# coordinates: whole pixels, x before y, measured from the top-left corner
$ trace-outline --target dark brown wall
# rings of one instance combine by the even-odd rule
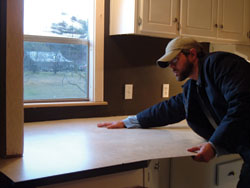
[[[164,54],[166,44],[169,42],[169,39],[165,39],[141,36],[130,35],[118,36],[109,36],[109,0],[106,0],[105,7],[105,36],[104,59],[104,99],[108,102],[108,106],[70,107],[25,109],[25,121],[35,121],[61,119],[71,118],[92,117],[135,114],[148,107],[163,100],[161,97],[161,89],[163,83],[170,83],[170,95],[172,96],[182,91],[180,86],[184,83],[178,83],[175,78],[170,69],[162,69],[156,66],[155,61]],[[132,100],[124,100],[124,84],[134,84],[134,94]]]

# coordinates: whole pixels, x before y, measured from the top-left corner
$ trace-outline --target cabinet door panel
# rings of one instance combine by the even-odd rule
[[[245,30],[246,23],[245,25],[246,19],[246,11],[245,7],[246,1],[244,0],[236,0],[238,1],[232,0],[223,0],[219,1],[219,26],[218,37],[221,38],[228,39],[243,40],[245,36],[246,28]]]
[[[179,19],[179,1],[177,0],[142,0],[141,3],[141,8],[142,14],[141,12],[142,20],[142,24],[139,31],[143,32],[160,33],[164,34],[164,33],[176,35],[178,34],[177,25],[177,23]]]
[[[199,36],[208,37],[216,37],[217,29],[215,25],[216,24],[217,14],[217,0],[208,0],[204,1],[198,0],[182,0],[181,3],[181,34],[184,35],[191,35],[201,37]]]

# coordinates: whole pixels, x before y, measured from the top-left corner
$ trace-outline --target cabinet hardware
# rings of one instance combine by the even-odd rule
[[[228,174],[228,176],[234,176],[235,175],[234,171],[230,171]]]
[[[178,18],[174,18],[173,22],[176,23],[178,22]]]
[[[158,163],[155,163],[154,168],[155,170],[159,170],[160,168],[160,162],[156,162]]]
[[[216,27],[214,28],[218,28],[218,24],[213,25]]]
[[[250,38],[250,31],[247,32],[247,37]]]
[[[138,17],[138,25],[139,27],[142,23],[142,18],[140,17]]]
[[[220,28],[223,29],[223,25],[220,25]]]
[[[180,29],[180,21],[179,23],[178,18],[174,18],[173,23],[176,23],[177,25],[176,24],[177,28],[176,26],[178,32]]]

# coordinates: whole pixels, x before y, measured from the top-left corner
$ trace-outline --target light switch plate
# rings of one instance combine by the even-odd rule
[[[125,99],[127,100],[128,99],[132,99],[133,97],[133,84],[125,84]]]
[[[162,97],[164,98],[168,98],[169,96],[169,84],[163,84],[162,91]]]

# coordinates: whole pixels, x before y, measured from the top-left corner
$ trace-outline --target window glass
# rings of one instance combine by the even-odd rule
[[[88,28],[90,17],[89,11],[91,7],[90,0],[24,0],[24,101],[45,100],[62,100],[75,99],[88,100],[88,95],[89,56],[89,43],[88,39],[89,37]]]

